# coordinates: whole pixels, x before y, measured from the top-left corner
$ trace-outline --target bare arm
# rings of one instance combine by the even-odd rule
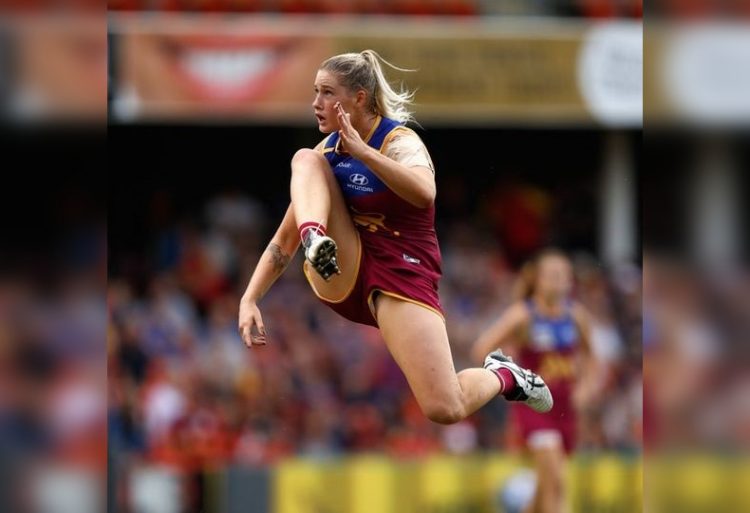
[[[285,270],[300,244],[292,207],[290,204],[283,219],[268,246],[263,253],[252,275],[243,299],[255,302],[259,301],[266,293],[271,286]]]
[[[249,347],[253,344],[262,345],[266,342],[266,331],[257,304],[267,292],[273,284],[283,273],[296,252],[300,244],[293,212],[291,204],[279,226],[279,227],[259,260],[240,303],[239,316],[239,330],[243,340]],[[253,326],[257,327],[259,335],[252,335]]]
[[[529,316],[528,311],[523,303],[515,303],[503,313],[503,315],[491,326],[479,336],[472,346],[471,355],[473,361],[478,362],[482,362],[487,354],[496,349],[519,343],[521,339],[521,334],[524,328],[528,324]]]
[[[580,359],[579,378],[574,397],[574,399],[578,405],[583,405],[591,403],[597,393],[604,385],[604,369],[592,349],[591,334],[591,318],[589,312],[580,304],[576,303],[573,307],[572,311],[572,315],[579,332],[580,342],[579,348],[581,360]]]
[[[405,200],[419,208],[427,208],[433,204],[436,194],[436,188],[433,170],[423,165],[405,165],[396,160],[385,155],[365,143],[351,124],[349,116],[339,104],[338,109],[338,118],[341,129],[339,133],[345,148],[351,155],[362,162],[378,176],[392,191]]]
[[[436,194],[436,188],[434,175],[431,169],[421,166],[408,167],[384,155],[373,148],[369,148],[359,159],[369,168],[395,193],[406,201],[419,208],[427,208],[433,204]]]

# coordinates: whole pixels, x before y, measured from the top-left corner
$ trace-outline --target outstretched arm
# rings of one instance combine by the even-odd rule
[[[522,329],[528,323],[528,311],[522,303],[515,303],[503,313],[503,314],[495,323],[482,333],[472,346],[471,355],[473,361],[478,362],[482,362],[488,353],[498,348],[507,347],[512,344],[518,343]]]
[[[257,304],[267,292],[275,281],[283,274],[298,248],[300,244],[293,212],[291,204],[290,205],[279,227],[261,257],[251,277],[248,285],[240,303],[239,316],[239,329],[241,337],[247,346],[266,344],[266,331]],[[253,327],[257,328],[257,334],[253,334]]]

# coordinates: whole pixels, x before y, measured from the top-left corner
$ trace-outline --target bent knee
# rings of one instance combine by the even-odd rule
[[[313,149],[306,148],[302,148],[297,151],[292,158],[292,165],[305,164],[327,164],[326,158],[319,152]]]
[[[462,404],[457,401],[453,402],[449,401],[436,401],[422,406],[422,411],[429,420],[441,424],[453,424],[462,420],[465,416],[464,408]]]

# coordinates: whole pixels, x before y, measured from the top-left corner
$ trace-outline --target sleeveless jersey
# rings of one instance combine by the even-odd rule
[[[435,212],[434,205],[424,208],[416,207],[397,195],[365,164],[343,151],[338,132],[333,132],[319,149],[327,160],[339,186],[358,234],[360,254],[356,279],[350,291],[344,298],[329,300],[313,289],[320,300],[338,314],[351,321],[377,327],[376,312],[376,298],[380,293],[423,306],[444,318],[438,294],[438,283],[441,272],[441,258],[434,223]],[[397,121],[378,116],[364,142],[381,153],[393,137],[410,130]],[[306,267],[304,272],[313,286]]]
[[[529,339],[520,351],[520,364],[541,375],[550,388],[556,402],[567,400],[575,380],[574,358],[579,340],[578,329],[572,315],[572,302],[566,302],[563,315],[557,318],[546,317],[539,312],[533,301],[529,299],[526,304],[532,317],[529,328]]]
[[[436,282],[441,274],[441,257],[434,225],[435,211],[434,205],[424,208],[416,207],[397,195],[364,164],[341,150],[339,132],[334,132],[326,141],[322,151],[328,161],[340,187],[354,223],[359,232],[364,252],[384,265],[413,272]],[[388,118],[378,117],[365,143],[381,152],[387,143],[398,131],[409,130],[400,123]]]
[[[532,299],[528,299],[526,304],[531,316],[527,343],[521,347],[518,364],[541,375],[547,384],[554,398],[554,405],[551,411],[543,414],[535,412],[524,405],[514,405],[515,418],[523,435],[528,441],[535,432],[552,430],[560,433],[564,447],[568,453],[574,449],[575,441],[575,412],[572,402],[572,394],[576,376],[575,363],[575,355],[579,341],[579,331],[572,315],[572,302],[566,302],[563,315],[556,318],[548,317],[539,312]]]

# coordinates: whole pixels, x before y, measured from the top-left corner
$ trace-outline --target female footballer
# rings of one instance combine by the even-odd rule
[[[573,281],[572,265],[566,254],[551,248],[542,251],[522,268],[516,292],[518,300],[507,309],[494,324],[479,337],[472,347],[473,359],[484,358],[488,351],[499,348],[517,354],[518,363],[543,374],[555,399],[554,407],[545,415],[526,409],[514,409],[512,417],[534,459],[537,475],[537,485],[534,498],[528,509],[527,513],[560,513],[565,511],[564,470],[566,454],[574,448],[576,424],[575,405],[584,402],[586,397],[595,392],[593,383],[598,379],[597,365],[590,351],[590,328],[589,315],[582,305],[570,298]]]
[[[239,332],[248,347],[267,344],[267,335],[258,304],[275,280],[282,274],[301,243],[305,255],[304,270],[312,290],[322,302],[347,319],[378,328],[390,352],[404,374],[424,414],[434,422],[449,424],[462,420],[499,394],[510,400],[522,401],[539,413],[551,409],[553,402],[549,389],[540,377],[503,357],[487,357],[484,367],[455,371],[438,293],[438,281],[441,275],[441,258],[434,225],[436,188],[433,163],[420,137],[404,124],[413,119],[407,109],[413,94],[394,91],[384,76],[379,55],[371,50],[334,56],[323,62],[315,77],[313,109],[321,133],[328,134],[314,149],[299,149],[291,160],[291,203],[282,222],[259,261],[242,298],[239,310]]]

